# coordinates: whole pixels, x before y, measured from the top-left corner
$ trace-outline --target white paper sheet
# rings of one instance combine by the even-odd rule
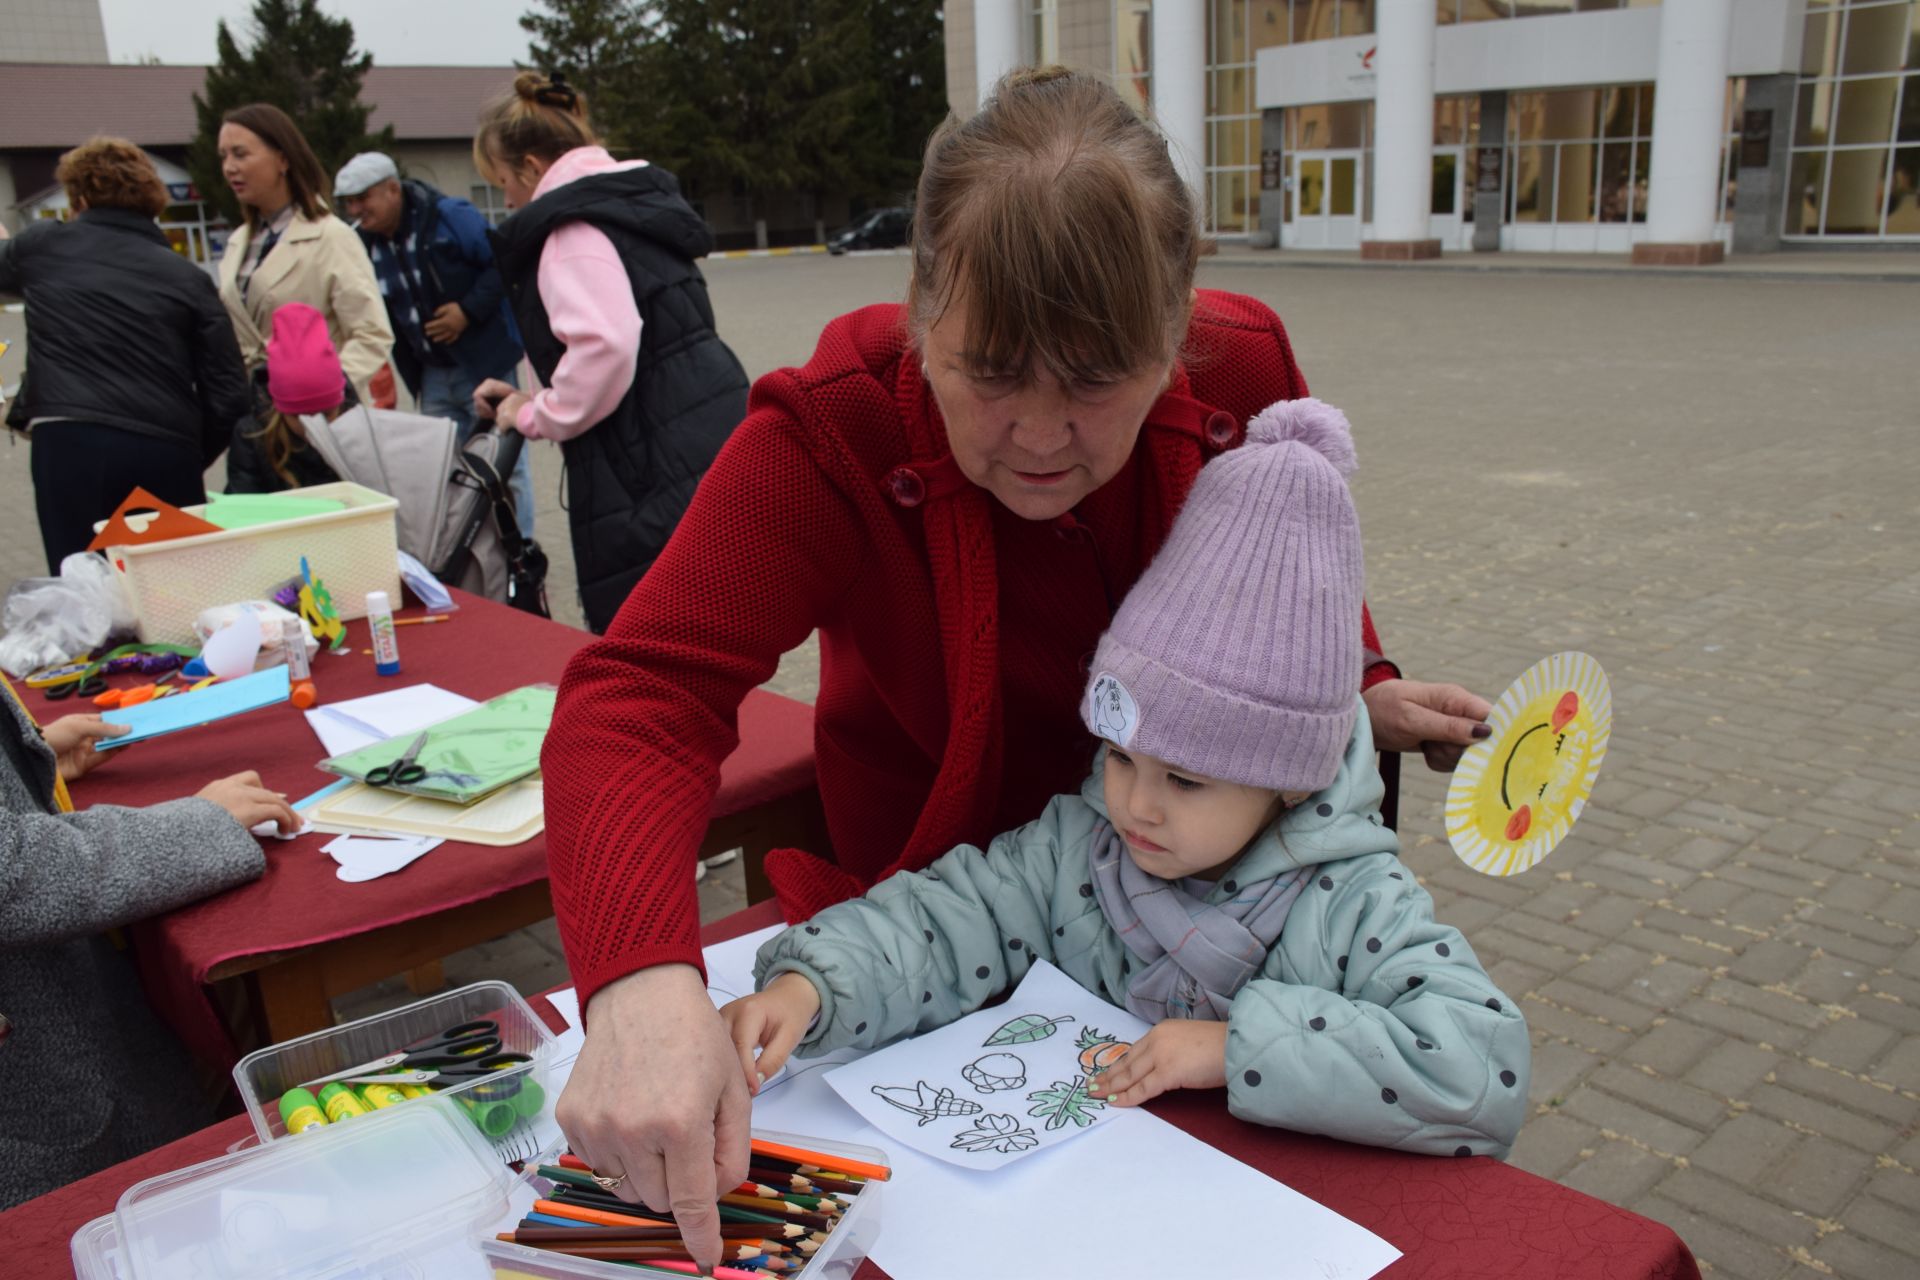
[[[1005,1003],[879,1050],[828,1074],[827,1082],[870,1123],[890,1137],[890,1149],[910,1148],[971,1170],[994,1170],[1107,1125],[1137,1123],[1143,1112],[1112,1107],[1089,1091],[1096,1063],[1115,1057],[1149,1029],[1149,1024],[1099,998],[1050,963],[1038,961]]]
[[[399,870],[445,842],[441,838],[412,836],[389,838],[361,835],[341,835],[322,848],[340,865],[336,877],[347,882],[364,882]]]
[[[425,682],[355,699],[323,704],[304,713],[330,758],[408,732],[414,732],[478,706],[476,701]]]
[[[788,1087],[762,1090],[753,1107],[754,1126],[876,1147],[890,1154],[893,1178],[881,1188],[885,1224],[870,1257],[900,1280],[978,1280],[979,1276],[1077,1275],[1089,1269],[1089,1240],[1125,1237],[1125,1248],[1099,1249],[1098,1271],[1103,1280],[1152,1280],[1219,1271],[1223,1247],[1204,1236],[1204,1223],[1258,1223],[1250,1236],[1283,1243],[1261,1253],[1259,1272],[1271,1280],[1366,1280],[1402,1256],[1391,1244],[1288,1187],[1146,1112],[1133,1110],[1131,1123],[1098,1125],[1081,1140],[991,1172],[964,1169],[901,1146],[863,1120],[828,1084],[821,1070],[778,1076]],[[752,956],[778,926],[706,949],[709,989],[718,1004],[751,990]],[[551,998],[572,1023],[578,1007],[571,990]],[[966,1248],[956,1250],[951,1225],[966,1222]],[[1143,1211],[1162,1228],[1137,1230]]]

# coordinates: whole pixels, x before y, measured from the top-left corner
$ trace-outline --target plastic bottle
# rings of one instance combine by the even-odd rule
[[[368,591],[366,598],[366,610],[376,662],[376,671],[383,676],[394,676],[400,674],[401,668],[390,600],[386,591]]]

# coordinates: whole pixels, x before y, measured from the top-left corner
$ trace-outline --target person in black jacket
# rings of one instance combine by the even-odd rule
[[[175,506],[205,502],[203,471],[224,449],[231,423],[249,408],[245,374],[233,328],[212,279],[174,250],[154,221],[170,198],[143,150],[120,138],[95,138],[62,156],[56,173],[78,215],[72,222],[37,222],[14,240],[0,239],[0,291],[22,294],[27,308],[27,362],[23,390],[8,415],[8,425],[31,435],[37,513],[50,572],[93,539],[93,523],[107,518],[137,485]]]
[[[617,162],[594,140],[582,98],[566,83],[528,72],[518,76],[513,91],[484,112],[474,147],[477,168],[501,187],[514,214],[495,232],[495,250],[530,361],[546,388],[531,398],[497,379],[482,383],[474,395],[480,413],[535,439],[559,439],[565,456],[568,509],[581,602],[590,629],[601,634],[665,545],[718,451],[745,415],[748,383],[740,363],[719,335],[698,260],[713,247],[709,229],[681,195],[674,175],[643,161]]]

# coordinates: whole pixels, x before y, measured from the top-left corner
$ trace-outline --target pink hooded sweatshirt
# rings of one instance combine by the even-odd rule
[[[642,323],[623,263],[606,233],[586,222],[568,222],[552,232],[541,249],[536,282],[553,334],[566,346],[549,385],[521,408],[513,425],[528,438],[561,441],[576,437],[609,415],[624,397],[635,376]],[[534,198],[582,177],[646,166],[646,160],[616,162],[603,146],[579,147],[562,155],[548,170],[535,189]]]

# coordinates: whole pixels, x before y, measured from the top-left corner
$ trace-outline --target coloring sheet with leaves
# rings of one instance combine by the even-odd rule
[[[1090,1094],[1090,1082],[1148,1030],[1148,1024],[1092,994],[1054,966],[1040,960],[1006,1003],[867,1055],[830,1072],[826,1081],[864,1118],[895,1142],[969,1169],[992,1170],[1113,1121],[1137,1122],[1142,1114],[1114,1108]]]

